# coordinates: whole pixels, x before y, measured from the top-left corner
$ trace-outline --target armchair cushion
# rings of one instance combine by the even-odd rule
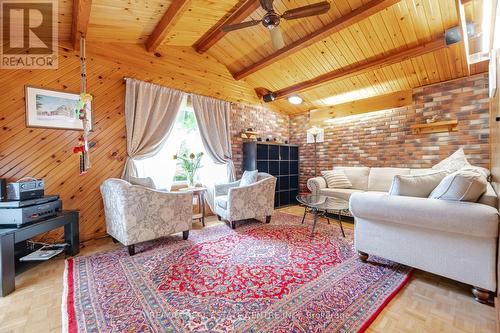
[[[152,189],[156,189],[155,183],[154,183],[153,179],[149,177],[141,178],[134,177],[130,176],[129,179],[130,183],[133,185],[137,185]]]
[[[228,200],[228,196],[227,195],[223,195],[223,196],[216,197],[215,200],[216,205],[224,209],[227,209]]]
[[[250,185],[256,182],[257,181],[258,171],[259,170],[249,171],[245,170],[240,181],[240,185],[238,186],[245,186]]]
[[[233,182],[225,184],[217,184],[214,186],[215,196],[227,195],[230,188],[237,187],[239,186],[240,182],[241,181],[237,181]]]

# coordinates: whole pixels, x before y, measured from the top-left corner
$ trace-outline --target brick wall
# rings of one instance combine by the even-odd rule
[[[462,146],[471,164],[490,168],[488,79],[487,73],[473,76],[413,90],[413,104],[406,107],[341,118],[323,126],[325,130],[325,142],[318,144],[318,172],[335,166],[384,166],[422,168],[430,167]],[[305,182],[314,175],[313,144],[306,144],[306,131],[309,126],[307,115],[290,116],[290,142],[300,145],[300,177],[301,189],[305,189]],[[413,135],[409,125],[422,123],[437,114],[440,120],[458,119],[458,132]]]
[[[240,135],[242,131],[247,129],[252,128],[258,132],[260,137],[267,138],[277,138],[283,140],[289,140],[289,116],[278,113],[261,106],[252,106],[233,103],[231,113],[231,126],[232,142],[233,160],[238,179],[241,174],[243,156],[242,151],[243,141]]]

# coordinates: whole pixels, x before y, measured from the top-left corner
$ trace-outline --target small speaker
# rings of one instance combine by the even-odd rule
[[[262,96],[264,102],[266,102],[266,103],[274,101],[276,98],[276,94],[274,93],[269,93]]]
[[[1,178],[0,179],[0,201],[6,201],[7,199],[7,179]]]

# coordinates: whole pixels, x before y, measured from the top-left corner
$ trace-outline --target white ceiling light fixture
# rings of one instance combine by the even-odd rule
[[[288,97],[289,104],[290,103],[294,105],[298,105],[303,103],[303,99],[299,96],[295,95]]]

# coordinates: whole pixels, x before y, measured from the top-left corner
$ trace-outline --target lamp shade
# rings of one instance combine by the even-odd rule
[[[314,126],[307,130],[307,143],[311,143],[318,142],[316,143],[323,142],[324,142],[324,129],[316,126]],[[316,135],[316,139],[315,141],[315,137]]]

